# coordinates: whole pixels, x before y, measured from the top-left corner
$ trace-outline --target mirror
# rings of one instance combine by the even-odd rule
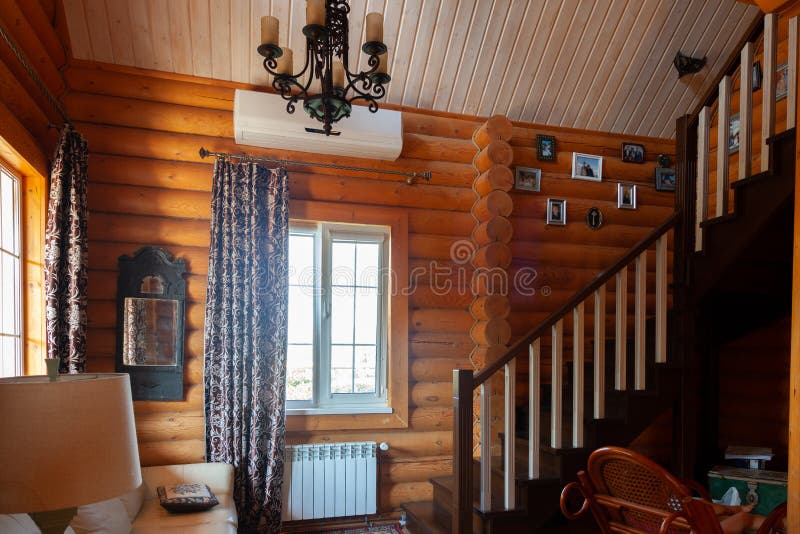
[[[125,298],[124,305],[123,364],[128,365],[168,365],[175,366],[177,362],[176,354],[177,348],[178,300],[168,299],[140,298]]]
[[[119,258],[119,274],[117,294],[117,340],[116,371],[129,373],[131,380],[133,400],[183,400],[183,354],[185,283],[183,276],[186,269],[184,259],[175,259],[160,247],[144,247],[131,256],[124,255]]]

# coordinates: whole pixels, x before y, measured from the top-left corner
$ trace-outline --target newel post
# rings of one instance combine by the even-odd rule
[[[452,534],[472,534],[472,509],[473,497],[472,493],[473,467],[473,374],[472,370],[456,369],[453,373],[453,464],[454,480],[452,526]]]

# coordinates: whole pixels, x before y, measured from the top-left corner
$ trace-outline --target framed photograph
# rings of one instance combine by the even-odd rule
[[[522,167],[516,167],[515,176],[515,183],[514,185],[515,189],[520,190],[536,192],[540,191],[541,169]]]
[[[783,63],[776,68],[776,80],[775,93],[776,101],[787,97],[788,89],[788,63]]]
[[[636,197],[637,189],[636,185],[618,183],[618,208],[623,209],[637,209],[637,199]]]
[[[538,160],[547,161],[556,161],[556,140],[554,136],[538,134],[536,135],[537,157]]]
[[[547,215],[546,222],[550,225],[566,225],[566,200],[548,198],[547,203]]]
[[[598,156],[578,153],[573,153],[572,170],[572,178],[595,181],[602,181],[602,157]]]
[[[644,163],[644,146],[640,144],[628,143],[622,143],[622,162],[640,163]]]
[[[729,143],[729,153],[732,154],[738,152],[740,143],[740,117],[738,113],[737,114],[731,115],[729,123],[729,136],[730,134]]]
[[[675,191],[675,170],[672,168],[667,168],[659,167],[655,169],[655,187],[657,191]]]

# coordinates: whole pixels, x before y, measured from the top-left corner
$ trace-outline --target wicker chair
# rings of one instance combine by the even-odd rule
[[[605,447],[595,451],[590,455],[586,471],[578,472],[578,482],[572,482],[563,489],[560,502],[562,511],[568,519],[575,520],[584,516],[590,510],[603,534],[621,533],[632,534],[687,534],[691,532],[702,534],[723,534],[719,521],[710,503],[706,500],[693,498],[691,489],[653,461],[632,451],[617,447]],[[781,515],[780,507],[767,519],[757,534],[769,534],[785,514],[785,506]],[[570,494],[578,493],[584,500],[578,512],[569,511]],[[703,488],[691,486],[704,497],[708,497]]]

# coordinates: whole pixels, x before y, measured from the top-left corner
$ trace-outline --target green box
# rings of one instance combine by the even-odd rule
[[[756,503],[753,513],[767,516],[773,509],[787,500],[787,472],[782,472],[739,468],[728,466],[716,466],[708,472],[711,499],[719,500],[730,487],[735,487],[738,491],[743,504]]]

